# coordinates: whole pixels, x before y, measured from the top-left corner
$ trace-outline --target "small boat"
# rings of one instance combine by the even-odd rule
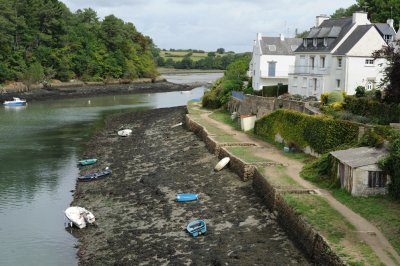
[[[214,171],[219,171],[223,169],[230,161],[230,158],[228,157],[226,157],[224,158],[218,162],[216,166],[214,167]]]
[[[72,228],[72,224],[76,226],[80,229],[85,228],[87,224],[91,224],[95,223],[95,216],[89,211],[84,208],[80,207],[70,207],[65,210],[65,215],[68,219],[70,222],[69,224]]]
[[[93,164],[97,162],[97,159],[84,159],[86,160],[81,160],[77,163],[80,163],[78,164],[82,166],[89,165]]]
[[[124,130],[119,130],[118,133],[119,136],[126,137],[132,134],[132,130],[130,129],[122,129]]]
[[[15,97],[14,96],[12,101],[5,101],[3,104],[6,106],[25,106],[27,104],[26,101],[26,100]]]
[[[93,181],[111,174],[112,172],[112,170],[108,167],[106,167],[103,171],[86,174],[86,175],[78,177],[78,180],[81,181]]]
[[[187,225],[187,230],[193,237],[197,237],[198,235],[205,234],[207,230],[205,221],[203,220],[195,220],[191,222]]]
[[[176,201],[180,202],[193,201],[198,199],[198,194],[177,194],[176,197]]]
[[[177,124],[171,126],[171,128],[175,128],[176,127],[181,126],[184,124],[181,122]]]

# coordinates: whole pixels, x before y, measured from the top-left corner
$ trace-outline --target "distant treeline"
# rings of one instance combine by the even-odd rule
[[[133,23],[126,23],[112,14],[100,21],[95,11],[91,9],[79,10],[73,13],[61,2],[57,0],[1,0],[0,5],[0,83],[9,80],[19,80],[32,79],[32,75],[37,79],[57,79],[65,81],[75,78],[86,80],[100,80],[118,78],[126,78],[153,77],[157,74],[154,59],[157,51],[151,39],[137,31]]]
[[[190,53],[182,58],[183,59],[179,61],[175,61],[171,58],[166,59],[160,56],[156,58],[157,64],[159,67],[163,67],[181,69],[209,69],[226,70],[229,64],[242,57],[246,54],[237,54],[229,52],[222,55],[218,55],[213,52],[209,52],[206,57],[198,60],[193,60]]]

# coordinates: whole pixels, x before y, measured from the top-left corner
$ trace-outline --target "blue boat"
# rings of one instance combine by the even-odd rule
[[[86,160],[81,160],[77,163],[80,163],[78,164],[82,166],[89,165],[93,164],[97,162],[97,159],[84,159]]]
[[[176,197],[176,201],[180,202],[193,201],[198,199],[198,194],[177,194]]]
[[[86,174],[86,175],[78,177],[78,180],[81,181],[93,181],[109,175],[113,172],[112,171],[109,167],[106,167],[103,171]]]
[[[207,230],[205,221],[203,220],[195,220],[191,222],[187,225],[187,231],[194,237],[196,237],[202,234],[205,234]]]
[[[15,97],[14,96],[12,101],[5,101],[3,104],[6,106],[24,106],[28,103],[25,102],[27,101],[22,99]]]

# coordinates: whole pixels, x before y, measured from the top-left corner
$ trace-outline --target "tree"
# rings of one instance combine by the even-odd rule
[[[32,64],[25,73],[24,76],[24,83],[27,87],[29,91],[30,89],[32,84],[37,83],[43,81],[44,77],[44,72],[43,68],[40,63],[36,62]]]
[[[384,89],[384,101],[390,103],[400,103],[400,51],[397,47],[400,45],[400,41],[397,41],[395,45],[389,45],[384,47],[380,50],[374,52],[373,55],[374,59],[381,58],[386,58],[387,64],[383,72],[384,77],[380,85],[378,85]]]
[[[225,49],[223,48],[219,48],[215,51],[219,54],[224,54],[225,53]]]
[[[354,12],[360,10],[360,9],[359,5],[355,4],[347,8],[340,8],[335,11],[334,14],[331,15],[331,18],[336,19],[342,18],[345,17],[351,17]]]

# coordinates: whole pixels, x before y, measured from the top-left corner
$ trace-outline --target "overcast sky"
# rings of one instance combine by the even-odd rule
[[[95,10],[100,18],[112,14],[126,22],[132,22],[140,32],[151,37],[158,47],[164,49],[199,49],[207,51],[214,51],[218,48],[224,48],[228,51],[244,52],[252,50],[252,44],[258,31],[265,36],[279,36],[280,32],[286,36],[293,37],[296,27],[300,32],[307,30],[315,24],[315,16],[321,14],[331,14],[337,9],[342,7],[346,8],[356,2],[355,0],[337,0],[333,1],[321,0],[84,0],[62,0],[72,12],[89,7]]]

